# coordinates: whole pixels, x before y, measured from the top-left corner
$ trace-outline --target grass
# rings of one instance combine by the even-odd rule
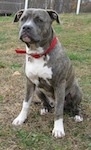
[[[83,111],[84,121],[81,123],[76,124],[68,115],[64,115],[64,123],[66,135],[63,139],[54,139],[51,135],[53,124],[53,114],[50,113],[48,116],[40,116],[39,111],[41,106],[32,104],[30,114],[27,121],[20,127],[15,128],[11,124],[13,120],[18,114],[21,108],[21,104],[24,98],[25,82],[25,78],[23,70],[23,65],[25,56],[15,54],[14,49],[18,48],[25,48],[24,44],[21,43],[18,39],[18,24],[13,24],[13,17],[0,17],[0,112],[1,110],[0,119],[0,150],[74,150],[91,150],[91,14],[82,14],[78,15],[72,14],[61,14],[60,17],[61,21],[61,25],[57,25],[55,22],[53,25],[57,35],[62,44],[65,48],[68,55],[73,63],[78,80],[83,92],[83,96],[82,107]],[[13,75],[15,71],[21,72],[19,76],[15,76]]]

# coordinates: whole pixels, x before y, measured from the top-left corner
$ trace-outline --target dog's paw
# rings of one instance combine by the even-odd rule
[[[75,122],[82,122],[83,121],[83,117],[82,117],[78,115],[77,114],[74,118]]]
[[[61,130],[53,129],[52,133],[52,137],[53,136],[56,138],[61,138],[65,136],[65,134],[64,130],[59,129]]]
[[[56,120],[54,123],[54,128],[52,132],[52,135],[56,138],[61,138],[65,136],[64,128],[63,123],[63,119],[58,119],[60,120]]]
[[[26,118],[22,117],[23,116],[18,116],[17,119],[16,117],[12,123],[13,125],[18,126],[23,124]]]
[[[40,110],[40,114],[42,115],[46,115],[48,113],[48,109],[44,108]]]

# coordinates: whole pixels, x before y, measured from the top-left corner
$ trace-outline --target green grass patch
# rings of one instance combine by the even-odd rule
[[[16,70],[22,67],[22,65],[18,63],[15,63],[11,64],[11,69],[15,69]]]
[[[5,68],[6,66],[5,62],[0,62],[0,68]]]
[[[47,148],[51,148],[50,143],[51,145],[50,141],[50,137],[49,136],[42,133],[39,133],[35,132],[37,133],[27,132],[23,130],[19,130],[21,131],[17,131],[16,135],[18,139],[19,138],[20,139],[19,143],[20,141],[23,145],[23,147],[27,148],[31,148],[33,150],[35,149],[40,150],[40,146],[41,148],[42,150],[42,147],[48,146],[47,147]]]
[[[91,63],[91,55],[88,54],[88,55],[84,53],[82,56],[82,53],[78,52],[68,52],[68,54],[71,60],[77,61],[85,63],[90,61]]]
[[[4,101],[3,100],[3,96],[1,94],[0,96],[0,102]]]
[[[13,16],[3,16],[5,17],[1,16],[0,15],[0,20],[1,24],[3,22],[13,22],[12,19],[13,21]]]

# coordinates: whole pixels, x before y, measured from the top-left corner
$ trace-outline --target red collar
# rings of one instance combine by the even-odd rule
[[[57,39],[55,36],[52,40],[50,45],[48,49],[43,52],[45,53],[39,53],[41,54],[34,53],[36,54],[32,53],[30,54],[26,53],[26,50],[18,49],[14,50],[17,52],[15,53],[22,54],[26,54],[30,55],[35,58],[37,59],[38,58],[42,57],[42,56],[47,54],[53,50],[56,45],[58,40]]]

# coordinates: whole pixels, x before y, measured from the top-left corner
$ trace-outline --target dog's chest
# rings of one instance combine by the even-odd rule
[[[37,58],[39,59],[34,58],[30,57],[32,56],[26,55],[26,62],[25,71],[26,75],[32,82],[38,86],[39,82],[39,78],[43,78],[48,84],[48,80],[46,79],[52,79],[52,68],[47,66],[47,60],[43,60],[45,59],[43,57]]]

